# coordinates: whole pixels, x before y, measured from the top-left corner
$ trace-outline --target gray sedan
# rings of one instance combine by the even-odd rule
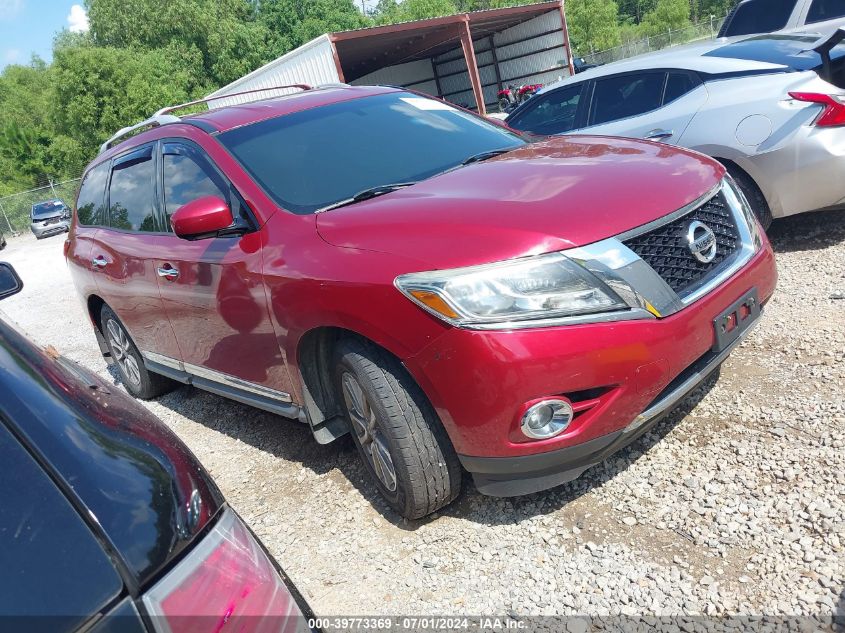
[[[845,44],[845,30],[826,37],[815,35],[768,35],[718,40],[668,49],[595,68],[549,86],[511,113],[505,122],[513,128],[541,135],[577,133],[638,137],[695,149],[720,160],[738,183],[765,227],[775,218],[826,208],[845,208]]]
[[[57,199],[33,204],[31,211],[31,229],[36,238],[40,239],[47,236],[68,231],[70,226],[71,210],[60,200]]]

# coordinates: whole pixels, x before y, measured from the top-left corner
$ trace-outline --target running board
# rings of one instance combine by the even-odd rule
[[[185,370],[185,365],[178,361],[156,355],[156,361],[149,357],[154,355],[150,353],[143,353],[145,366],[151,371],[182,383],[191,385],[204,390],[280,416],[297,420],[301,422],[307,422],[305,412],[297,405],[291,402],[289,394],[272,390],[256,385],[249,384],[249,388],[239,387],[229,381],[224,382],[220,380],[211,379],[211,370],[204,370],[205,376],[200,376]],[[313,429],[316,437],[318,429]]]

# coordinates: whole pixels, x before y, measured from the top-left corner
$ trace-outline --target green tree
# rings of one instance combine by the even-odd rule
[[[395,0],[381,0],[377,6],[375,16],[376,21],[380,24],[387,24],[453,15],[460,10],[454,0],[404,0],[400,3]]]
[[[644,16],[641,23],[641,28],[644,33],[650,36],[665,33],[670,29],[675,30],[689,26],[690,22],[690,7],[689,0],[658,0],[655,8]]]
[[[614,0],[569,0],[566,4],[568,24],[573,51],[580,55],[588,54],[593,50],[604,50],[620,44],[620,36],[618,6]]]

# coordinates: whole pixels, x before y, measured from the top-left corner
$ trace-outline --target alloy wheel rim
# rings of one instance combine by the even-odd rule
[[[140,369],[137,361],[131,353],[128,338],[123,329],[113,320],[107,321],[107,328],[109,335],[109,340],[114,358],[123,371],[124,376],[134,385],[139,385],[141,381]]]
[[[368,400],[359,382],[351,373],[345,372],[342,377],[342,391],[353,429],[365,458],[380,481],[388,491],[393,492],[397,489],[396,472],[385,436],[378,427],[375,413]]]

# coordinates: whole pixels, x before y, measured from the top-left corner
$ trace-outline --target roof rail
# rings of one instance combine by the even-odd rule
[[[210,102],[211,101],[234,97],[244,95],[290,88],[299,89],[305,91],[312,90],[312,86],[305,84],[291,84],[250,90],[214,96],[210,96],[196,100],[177,105],[165,107],[156,112],[154,116],[166,115],[183,108]]]
[[[133,132],[146,127],[156,127],[168,124],[177,123],[181,121],[180,117],[172,114],[176,110],[216,100],[249,94],[291,88],[300,89],[304,91],[311,90],[312,86],[305,84],[292,84],[251,90],[216,96],[212,96],[160,109],[151,117],[141,122],[121,129],[101,145],[99,153],[103,153],[115,144],[117,140]]]
[[[179,117],[171,115],[159,115],[157,114],[152,117],[141,122],[121,129],[101,145],[99,153],[101,154],[107,150],[115,144],[117,140],[137,130],[147,127],[156,127],[181,121]]]

